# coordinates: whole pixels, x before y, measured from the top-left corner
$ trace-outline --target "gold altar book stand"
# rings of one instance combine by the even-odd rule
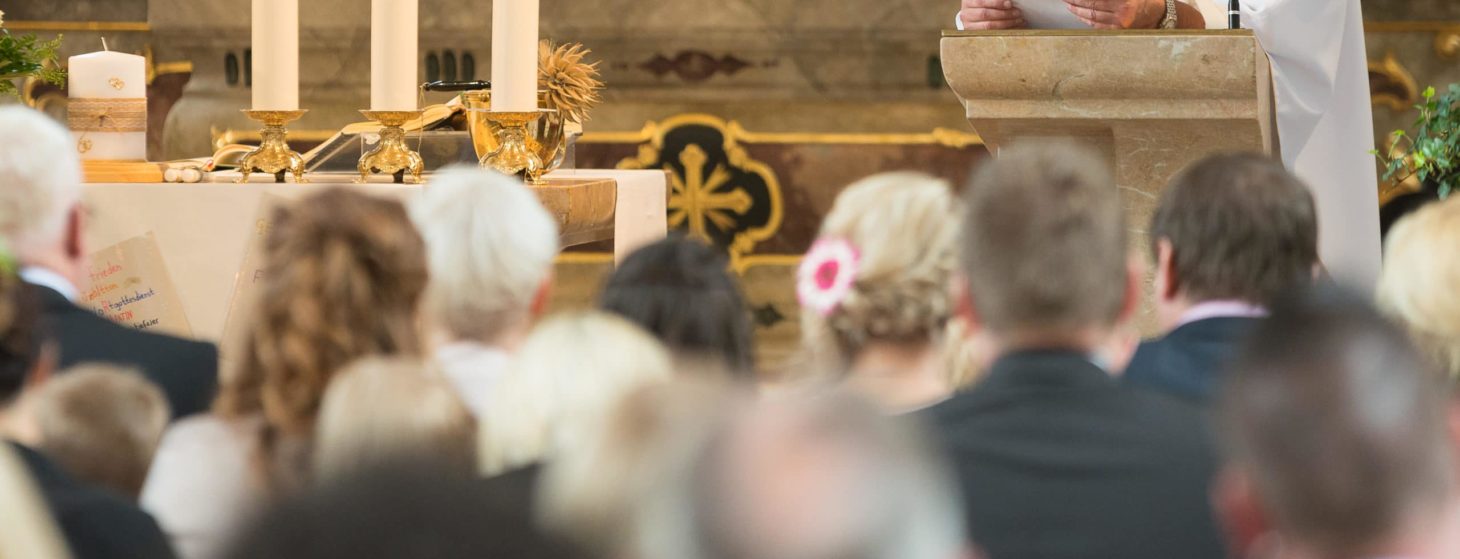
[[[1162,188],[1180,169],[1212,153],[1231,151],[1277,152],[1277,140],[1269,60],[1250,31],[1017,31],[946,32],[942,38],[941,55],[946,79],[963,104],[968,121],[996,157],[999,147],[1018,142],[1072,138],[1101,152],[1114,169],[1133,234],[1132,247],[1143,255],[1150,251],[1144,234]],[[1143,325],[1148,333],[1153,322],[1148,315]]]

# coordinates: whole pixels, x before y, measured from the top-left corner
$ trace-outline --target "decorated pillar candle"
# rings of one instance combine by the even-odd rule
[[[252,87],[252,109],[257,110],[297,110],[299,90],[299,0],[252,0],[252,41],[251,45]]]
[[[418,107],[417,96],[418,0],[371,0],[371,109],[378,111],[401,111],[414,110]]]
[[[538,44],[539,26],[539,0],[495,0],[493,4],[492,67],[491,107],[493,111],[512,112],[532,111],[537,109]]]
[[[83,160],[145,160],[147,116],[146,87],[146,63],[144,57],[118,52],[103,51],[69,57],[68,62],[68,123],[76,139],[76,150]]]

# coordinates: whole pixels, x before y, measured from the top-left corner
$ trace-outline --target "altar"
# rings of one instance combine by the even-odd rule
[[[430,184],[354,183],[345,175],[311,174],[309,184],[275,183],[271,177],[256,176],[250,183],[210,182],[191,184],[157,183],[93,183],[85,185],[84,198],[90,214],[86,234],[90,250],[100,250],[121,242],[150,234],[155,240],[195,338],[218,341],[222,336],[237,278],[262,216],[260,210],[267,198],[296,199],[323,189],[341,187],[407,202]],[[667,176],[663,171],[561,170],[548,175],[546,184],[531,187],[558,221],[564,247],[611,239],[616,260],[666,235]],[[233,174],[219,173],[214,180],[225,181]]]

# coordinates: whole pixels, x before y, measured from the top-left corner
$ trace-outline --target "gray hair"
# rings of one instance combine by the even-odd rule
[[[82,173],[73,138],[67,130],[44,114],[28,108],[13,106],[0,108],[0,163],[0,236],[9,241],[22,259],[30,251],[56,241],[63,232],[68,213],[82,198]]]
[[[700,452],[681,466],[657,494],[644,499],[635,539],[636,555],[644,559],[830,559],[846,557],[873,559],[950,559],[961,556],[966,547],[962,510],[954,481],[923,436],[907,419],[882,416],[870,404],[845,393],[809,395],[748,407],[710,435]]]
[[[533,193],[516,180],[503,175],[474,169],[456,168],[439,173],[427,186],[423,196],[411,205],[411,216],[426,242],[430,277],[424,307],[427,316],[455,338],[490,341],[526,318],[539,286],[549,277],[559,246],[557,224]]]

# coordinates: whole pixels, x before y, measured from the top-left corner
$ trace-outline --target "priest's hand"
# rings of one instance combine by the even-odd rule
[[[1012,0],[962,0],[962,6],[959,17],[963,29],[970,30],[981,30],[1023,28],[1028,26],[1021,11],[1014,7]]]
[[[1164,0],[1064,0],[1069,10],[1086,24],[1097,29],[1152,29],[1158,27],[1165,16],[1166,6]]]

